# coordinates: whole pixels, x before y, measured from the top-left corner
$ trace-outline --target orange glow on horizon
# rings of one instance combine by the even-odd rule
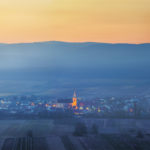
[[[45,41],[56,41],[79,42],[94,42],[117,43],[150,43],[150,0],[37,0],[12,0],[0,0],[0,43],[23,43]]]

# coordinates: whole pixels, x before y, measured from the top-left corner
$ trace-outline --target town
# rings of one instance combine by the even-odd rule
[[[76,90],[75,90],[72,98],[53,98],[49,96],[30,95],[28,96],[11,96],[1,97],[0,100],[0,114],[4,114],[0,116],[2,118],[7,117],[11,118],[12,117],[21,117],[22,119],[28,117],[34,117],[41,118],[39,117],[47,118],[54,117],[52,116],[56,113],[60,113],[59,117],[62,115],[66,116],[87,117],[110,118],[108,117],[121,118],[149,118],[150,116],[150,97],[138,96],[111,97],[95,98],[91,100],[92,99],[87,99],[80,97],[77,96]]]

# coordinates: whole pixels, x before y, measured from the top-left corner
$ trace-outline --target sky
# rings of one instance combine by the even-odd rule
[[[0,43],[11,43],[47,41],[56,41],[79,42],[88,42],[86,41],[94,42],[117,43],[150,43],[150,0],[0,0]]]

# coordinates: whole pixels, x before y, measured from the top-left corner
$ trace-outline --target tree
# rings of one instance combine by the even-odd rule
[[[87,134],[87,128],[85,124],[86,123],[78,122],[75,127],[75,130],[73,134],[76,136],[82,136]]]
[[[93,134],[97,135],[99,133],[98,128],[99,127],[95,124],[93,124],[91,130],[92,134]]]
[[[144,136],[142,132],[142,131],[139,130],[137,133],[137,138],[144,138]]]
[[[30,130],[27,132],[27,136],[32,138],[33,136],[32,130]]]

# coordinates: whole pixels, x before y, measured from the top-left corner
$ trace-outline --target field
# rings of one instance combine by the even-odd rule
[[[22,137],[26,135],[27,133],[27,131],[32,130],[34,136],[36,137],[41,136],[39,137],[44,136],[50,135],[48,134],[52,131],[53,127],[53,121],[51,120],[8,120],[10,121],[6,120],[1,120],[0,123],[0,137]]]
[[[81,136],[73,136],[72,132],[73,133],[76,122],[76,120],[71,120],[64,119],[60,120],[0,120],[0,150],[146,150],[150,149],[150,140],[149,127],[148,126],[150,121],[142,120],[136,121],[136,125],[133,120],[105,120],[84,120],[88,127],[88,131],[90,128],[90,123],[94,123],[99,125],[99,134],[95,135],[91,134],[90,131],[87,135]],[[139,138],[135,129],[135,125],[142,129],[142,134],[139,134]],[[124,128],[124,132],[122,131]],[[125,128],[126,125],[126,130]]]

